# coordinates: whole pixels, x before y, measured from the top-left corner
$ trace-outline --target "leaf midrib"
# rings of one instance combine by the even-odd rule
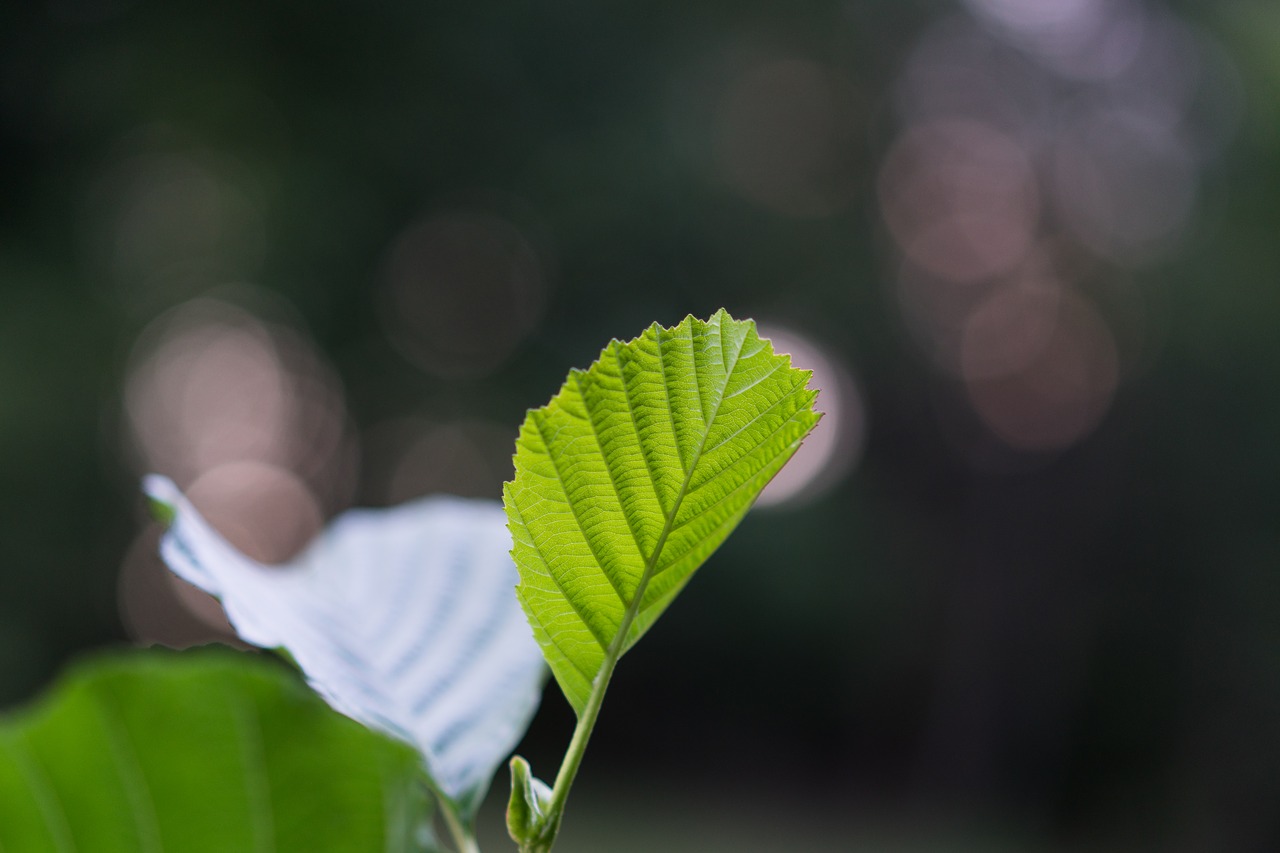
[[[698,465],[706,443],[712,432],[732,376],[738,365],[746,341],[744,337],[738,344],[732,365],[726,369],[717,400],[710,417],[705,424],[699,444],[693,455],[671,509],[664,520],[664,526],[646,563],[643,573],[630,602],[625,602],[624,618],[617,633],[606,654],[606,666],[609,661],[616,662],[622,651],[632,624],[639,613],[648,584],[655,575],[655,570],[669,536],[675,528],[674,523]],[[716,327],[721,339],[721,351],[724,358],[724,328],[722,319],[718,315]],[[696,352],[692,373],[697,373]],[[654,339],[661,341],[661,330]],[[665,377],[665,364],[660,355],[660,364],[664,364],[664,381]],[[678,434],[673,436],[678,449]]]
[[[240,730],[241,752],[240,757],[244,768],[245,790],[248,795],[250,823],[255,850],[275,852],[277,848],[274,814],[266,755],[258,709],[252,696],[234,695],[229,698],[231,712]]]
[[[140,843],[145,850],[163,853],[164,846],[154,797],[149,786],[136,749],[131,742],[127,728],[103,693],[93,693],[91,703],[98,713],[106,733],[108,750],[130,805]]]
[[[23,735],[19,733],[11,737],[0,736],[0,745],[5,746],[14,759],[19,771],[31,784],[30,790],[58,850],[75,852],[79,849],[61,796],[52,781],[38,764],[35,756],[27,750],[21,742]]]

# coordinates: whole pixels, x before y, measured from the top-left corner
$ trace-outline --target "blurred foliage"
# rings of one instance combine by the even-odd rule
[[[86,849],[109,851],[163,850],[222,851],[266,846],[286,850],[420,850],[419,835],[429,810],[421,784],[417,752],[337,715],[291,671],[229,651],[190,651],[180,654],[137,651],[80,664],[35,710],[4,721],[0,734],[0,840],[8,850],[39,851]]]
[[[1175,258],[1132,274],[1156,307],[1155,349],[1089,438],[1052,456],[994,451],[995,464],[974,464],[935,413],[954,389],[933,375],[906,338],[885,281],[892,262],[875,203],[875,171],[892,134],[891,83],[919,31],[956,7],[940,2],[671,3],[284,4],[55,0],[0,8],[0,695],[8,703],[27,697],[77,651],[124,640],[116,605],[116,572],[143,518],[121,414],[128,353],[143,328],[166,309],[226,284],[252,285],[313,337],[344,383],[351,420],[363,430],[392,417],[473,418],[510,427],[612,336],[726,306],[736,315],[780,320],[814,335],[858,374],[871,428],[858,471],[814,505],[756,513],[714,559],[616,683],[580,784],[585,791],[619,776],[658,784],[678,766],[681,791],[767,784],[848,812],[965,813],[1010,820],[1048,843],[1122,849],[1264,850],[1280,843],[1275,766],[1280,757],[1280,420],[1279,253],[1280,114],[1276,110],[1280,24],[1268,0],[1177,5],[1233,58],[1245,107],[1240,134],[1205,176],[1199,219]],[[494,210],[535,238],[548,293],[539,324],[490,375],[463,381],[419,370],[384,335],[378,296],[389,247],[413,221],[459,205]],[[739,196],[716,169],[713,100],[736,70],[755,58],[799,57],[833,67],[861,100],[852,196],[839,212],[818,218],[789,217]],[[172,170],[213,202],[139,215],[128,195],[146,169]],[[536,767],[554,764],[572,726],[569,710],[550,700],[522,750]],[[665,731],[661,744],[635,733]]]

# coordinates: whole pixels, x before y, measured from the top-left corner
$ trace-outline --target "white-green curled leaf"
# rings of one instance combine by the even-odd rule
[[[516,590],[542,649],[566,697],[581,716],[600,674],[643,635],[698,568],[735,528],[765,485],[790,458],[820,417],[813,408],[817,392],[806,387],[812,373],[792,368],[789,356],[774,354],[770,343],[758,337],[753,321],[736,321],[722,310],[705,322],[689,317],[674,328],[652,327],[631,342],[612,341],[587,371],[575,370],[548,406],[529,411],[516,443],[514,480],[506,484],[504,495],[521,582]]]
[[[170,480],[152,475],[143,484],[151,499],[172,508],[172,522],[161,543],[161,554],[175,574],[221,599],[229,620],[243,639],[257,646],[287,650],[315,689],[336,709],[359,721],[410,742],[420,750],[433,783],[470,818],[497,767],[515,747],[538,705],[545,668],[512,589],[518,577],[507,553],[510,541],[498,503],[436,496],[385,510],[352,510],[339,517],[298,558],[282,566],[263,566],[240,553],[210,526]]]

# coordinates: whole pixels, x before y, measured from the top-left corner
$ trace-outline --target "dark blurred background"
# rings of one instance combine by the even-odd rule
[[[390,504],[435,490],[499,498],[519,420],[609,340],[723,306],[758,323],[815,375],[827,417],[793,464],[618,673],[571,806],[562,846],[572,850],[1093,850],[1258,851],[1280,849],[1280,191],[1280,5],[1272,1],[1028,0],[734,2],[293,4],[51,0],[0,7],[0,701],[28,699],[74,654],[121,642],[190,644],[225,635],[217,607],[166,579],[137,492],[140,473],[172,475],[236,542],[262,560],[284,560],[344,506]],[[571,732],[572,714],[553,686],[522,750],[550,778]]]

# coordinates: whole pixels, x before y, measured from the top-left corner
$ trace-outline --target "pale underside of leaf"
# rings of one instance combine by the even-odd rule
[[[152,476],[145,485],[152,497],[174,508],[173,522],[161,543],[166,562],[180,576],[220,598],[232,624],[246,641],[264,647],[286,649],[319,693],[344,714],[417,745],[437,787],[468,815],[484,792],[493,773],[518,742],[538,704],[545,672],[540,653],[512,591],[517,575],[507,552],[509,540],[501,508],[494,502],[432,497],[389,510],[354,510],[342,516],[302,555],[284,566],[262,566],[239,553],[214,530],[169,481]]]
[[[794,452],[820,416],[812,409],[817,392],[807,388],[811,373],[791,368],[789,357],[775,354],[750,321],[735,321],[723,310],[704,323],[691,317],[672,329],[655,325],[630,343],[612,342],[587,371],[574,371],[549,406],[529,412],[517,440],[516,477],[503,491],[521,580],[517,591],[535,634],[565,694],[580,714],[612,645],[627,624],[620,651],[630,648],[660,615],[694,572],[734,529],[761,490]]]
[[[102,853],[254,851],[366,849],[402,853],[421,850],[414,837],[427,814],[418,787],[418,767],[413,751],[339,717],[278,667],[237,653],[201,651],[179,655],[146,652],[80,666],[38,707],[0,722],[0,850],[27,853]],[[252,734],[246,733],[244,715],[252,719]]]

